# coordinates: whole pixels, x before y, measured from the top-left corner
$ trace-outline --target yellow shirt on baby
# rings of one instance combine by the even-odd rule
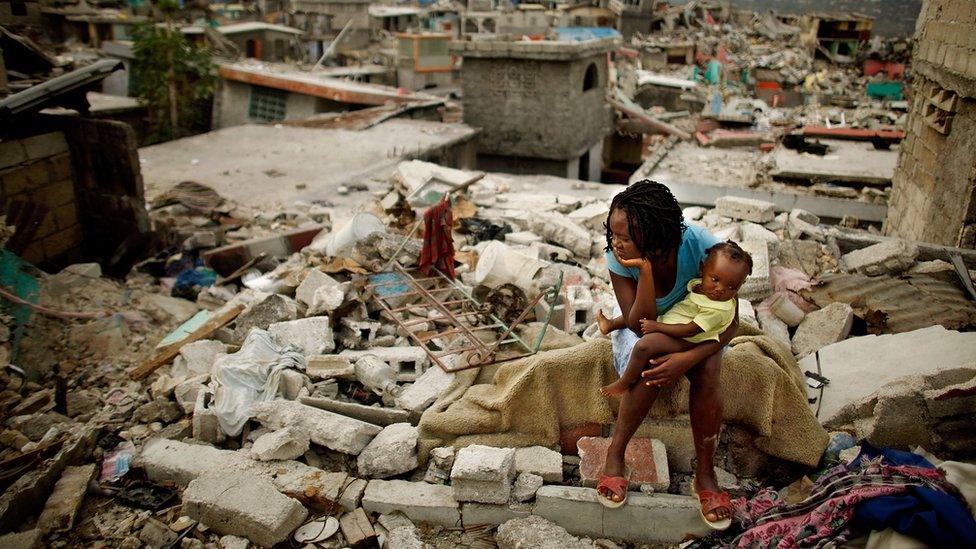
[[[693,336],[684,338],[688,342],[697,343],[710,340],[719,340],[719,336],[733,322],[736,312],[736,299],[731,299],[727,301],[714,301],[704,295],[693,292],[693,288],[703,281],[699,277],[689,281],[687,287],[689,293],[684,299],[676,304],[664,314],[658,317],[657,321],[666,324],[685,324],[692,321],[704,331]]]

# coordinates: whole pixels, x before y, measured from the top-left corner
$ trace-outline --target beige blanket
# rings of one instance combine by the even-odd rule
[[[552,446],[558,443],[560,431],[588,423],[613,424],[616,403],[599,395],[599,388],[618,377],[613,368],[610,342],[602,339],[547,351],[505,363],[459,373],[452,388],[424,413],[420,422],[419,456],[427,456],[432,448],[451,445],[457,447],[478,444],[500,447]],[[828,441],[827,434],[814,417],[806,401],[803,378],[791,353],[773,339],[765,336],[742,336],[733,340],[723,359],[722,377],[726,421],[745,425],[758,435],[757,447],[773,456],[811,466],[816,465]],[[652,410],[652,416],[688,413],[688,382],[683,380],[663,393]],[[567,344],[566,339],[552,343],[547,335],[548,348]]]

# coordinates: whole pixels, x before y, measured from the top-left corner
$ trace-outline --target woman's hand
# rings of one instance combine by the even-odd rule
[[[687,352],[672,353],[650,360],[651,368],[642,372],[643,381],[649,386],[657,386],[661,387],[669,385],[676,381],[695,365],[697,357]]]
[[[649,260],[645,258],[641,257],[632,258],[628,259],[624,259],[615,253],[615,256],[621,265],[626,268],[638,267],[638,268],[650,270],[651,264]]]

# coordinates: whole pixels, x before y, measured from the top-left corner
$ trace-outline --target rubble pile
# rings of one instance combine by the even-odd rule
[[[500,546],[517,546],[522,536],[571,537],[558,546],[592,546],[675,541],[701,528],[686,469],[673,463],[682,448],[656,439],[635,438],[633,489],[641,492],[627,506],[635,523],[660,525],[650,529],[610,523],[592,489],[606,446],[599,430],[577,439],[579,456],[554,448],[441,447],[418,454],[419,416],[452,387],[459,373],[443,369],[433,357],[450,350],[457,334],[437,334],[426,349],[380,309],[367,287],[395,265],[412,266],[422,253],[419,213],[404,193],[413,180],[443,168],[412,161],[353,220],[332,229],[328,212],[307,204],[253,218],[199,184],[152,210],[175,246],[134,268],[124,283],[103,277],[96,265],[73,265],[54,275],[35,272],[41,295],[28,324],[8,316],[5,352],[38,381],[23,381],[16,368],[3,371],[3,463],[27,463],[33,472],[10,482],[0,501],[4,522],[40,515],[35,528],[53,546],[98,542],[126,547],[167,545],[180,536],[183,546],[271,546],[293,538],[332,548],[379,542],[391,547],[441,546],[449,540],[489,538],[497,525]],[[824,410],[820,420],[849,438],[875,437],[893,446],[922,443],[941,455],[957,455],[965,446],[946,434],[973,427],[964,403],[945,401],[973,383],[975,343],[969,334],[976,312],[956,274],[927,263],[916,245],[892,239],[845,252],[854,231],[829,227],[803,209],[778,213],[773,203],[724,196],[713,209],[686,207],[685,223],[700,224],[720,238],[734,240],[753,255],[755,268],[741,291],[739,313],[744,333],[764,331],[800,359],[812,387],[826,382],[825,392],[810,394]],[[548,321],[551,330],[596,338],[595,313],[611,314],[614,301],[603,254],[608,200],[599,186],[578,185],[561,195],[539,194],[516,187],[511,178],[489,175],[454,196],[457,284],[472,296],[487,296],[504,286],[521,304],[555,286],[559,291],[530,310],[525,322]],[[913,336],[883,321],[889,302],[849,292],[817,293],[845,277],[904,283],[955,296],[967,307],[942,331],[952,338],[937,370],[917,384],[895,375],[876,391],[832,392],[832,348],[867,349],[886,338]],[[740,455],[727,461],[722,482],[742,495],[766,482],[777,463],[753,449],[752,467],[738,466],[751,434],[731,425],[719,452]],[[436,333],[440,312],[417,309],[409,316]],[[99,312],[99,318],[51,316],[51,310]],[[908,431],[887,424],[908,417],[928,427]],[[486,311],[511,305],[484,297]],[[202,213],[203,196],[219,205]],[[439,195],[456,194],[449,183]]]

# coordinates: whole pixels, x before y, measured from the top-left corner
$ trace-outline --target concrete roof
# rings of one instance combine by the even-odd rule
[[[366,184],[372,190],[388,189],[388,183],[372,181],[372,177],[388,177],[401,160],[422,157],[426,152],[473,139],[478,131],[466,125],[409,119],[392,119],[362,131],[292,127],[284,125],[246,125],[227,128],[139,149],[139,156],[147,195],[150,199],[181,181],[192,180],[212,187],[224,197],[256,207],[265,207],[272,202],[290,206],[295,200],[325,200],[335,203],[337,211],[351,212],[354,207],[362,203],[364,194],[355,192],[343,197],[336,192],[337,186],[353,183]]]
[[[431,95],[375,84],[354,82],[316,72],[302,71],[290,65],[249,61],[222,64],[219,69],[219,76],[224,79],[258,85],[348,103],[368,105],[379,105],[389,102],[399,103],[437,99]]]
[[[267,23],[256,21],[245,21],[247,22],[233,23],[216,27],[216,30],[222,34],[228,35],[265,30],[273,31],[297,35],[301,35],[305,33],[299,29],[282,25]],[[202,26],[196,25],[183,26],[180,30],[184,34],[201,34],[204,30]]]
[[[370,16],[375,17],[394,17],[408,15],[418,15],[424,11],[419,8],[406,6],[392,6],[370,5],[368,11]]]

